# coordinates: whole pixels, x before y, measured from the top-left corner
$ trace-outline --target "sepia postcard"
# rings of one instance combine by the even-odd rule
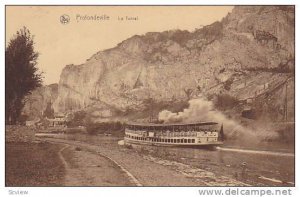
[[[5,5],[5,187],[57,187],[86,186],[109,187],[161,186],[226,187],[285,187],[279,192],[290,192],[287,187],[295,187],[295,5],[284,5],[170,6],[137,6],[31,5]],[[211,195],[205,190],[199,190],[199,195]],[[20,192],[11,190],[13,195]]]

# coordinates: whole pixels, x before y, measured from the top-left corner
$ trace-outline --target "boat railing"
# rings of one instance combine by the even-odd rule
[[[160,137],[216,137],[218,136],[218,132],[213,130],[214,131],[206,131],[202,130],[204,131],[189,131],[171,132],[165,132],[161,131],[151,132],[151,136]],[[132,134],[141,136],[145,136],[146,138],[147,134],[148,136],[147,131],[133,130],[127,129],[126,132]]]

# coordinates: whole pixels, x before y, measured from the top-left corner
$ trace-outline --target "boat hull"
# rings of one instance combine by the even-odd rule
[[[223,142],[218,141],[214,142],[200,143],[169,143],[159,142],[147,141],[137,140],[126,138],[124,138],[125,145],[126,144],[132,144],[145,145],[156,146],[173,147],[189,147],[193,148],[200,147],[209,147],[218,146],[223,144]]]

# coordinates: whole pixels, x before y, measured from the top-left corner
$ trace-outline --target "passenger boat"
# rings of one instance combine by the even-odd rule
[[[126,144],[143,144],[147,145],[168,146],[214,146],[222,144],[224,136],[223,129],[223,125],[219,128],[218,123],[214,122],[197,122],[199,123],[179,124],[171,124],[137,123],[127,123],[125,129],[125,135],[124,140]]]

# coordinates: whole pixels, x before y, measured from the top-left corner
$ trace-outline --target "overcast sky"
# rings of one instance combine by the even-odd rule
[[[203,25],[207,25],[222,19],[225,15],[232,10],[233,6],[158,6],[151,6],[147,7],[137,6],[93,6],[84,6],[80,7],[76,6],[6,6],[6,42],[23,26],[27,27],[35,37],[35,48],[40,54],[38,61],[38,66],[40,70],[44,72],[44,84],[58,83],[61,72],[65,65],[70,64],[81,64],[98,51],[114,47],[120,42],[136,34],[141,35],[147,32],[159,32],[169,30],[178,29],[192,31],[199,28]],[[60,21],[61,15],[68,15],[70,19],[69,23],[63,25]],[[86,16],[95,16],[99,16],[99,20],[84,20]],[[132,17],[138,17],[138,20],[125,21],[125,16]],[[123,16],[123,21],[117,20]],[[100,20],[105,16],[107,20]]]

